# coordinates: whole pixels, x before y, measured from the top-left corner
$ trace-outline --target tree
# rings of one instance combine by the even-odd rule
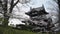
[[[8,15],[11,14],[12,11],[14,7],[19,1],[19,0],[16,1],[18,2],[14,3],[14,0],[11,0],[10,6],[9,13],[6,13],[8,12],[7,8],[9,8],[7,6],[8,0],[4,0],[4,3],[2,7],[3,7],[4,13],[4,20],[3,24],[4,26],[8,26],[8,21],[10,16]]]

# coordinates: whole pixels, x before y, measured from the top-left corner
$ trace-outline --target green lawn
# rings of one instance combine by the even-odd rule
[[[10,27],[4,27],[0,26],[0,34],[37,34],[35,33],[30,31],[24,30],[14,29]]]

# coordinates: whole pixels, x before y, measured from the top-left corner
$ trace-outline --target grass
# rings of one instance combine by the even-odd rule
[[[24,30],[14,29],[10,27],[4,27],[0,26],[0,34],[37,34],[35,33],[30,31]]]

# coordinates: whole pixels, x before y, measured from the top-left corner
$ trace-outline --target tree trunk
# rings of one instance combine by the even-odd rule
[[[3,26],[7,26],[8,21],[6,20],[8,20],[7,11],[7,1],[9,0],[4,0],[3,8],[4,12],[4,17]]]

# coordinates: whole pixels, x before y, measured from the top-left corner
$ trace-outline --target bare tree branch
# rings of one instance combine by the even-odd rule
[[[14,3],[14,0],[12,0],[10,6],[11,4],[10,8],[10,12],[8,13],[11,13],[14,7],[19,1],[19,0],[15,2],[17,3]]]

